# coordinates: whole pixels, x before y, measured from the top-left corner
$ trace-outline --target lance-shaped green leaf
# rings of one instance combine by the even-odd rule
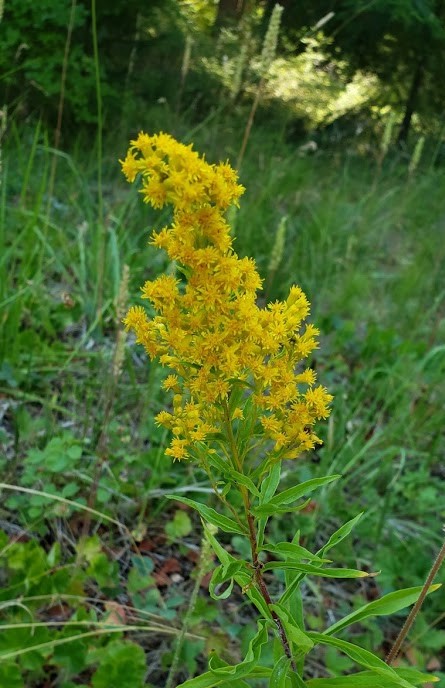
[[[310,564],[306,564],[295,561],[286,561],[282,562],[276,561],[265,563],[263,570],[282,569],[286,570],[291,569],[300,571],[306,574],[330,578],[358,578],[367,577],[374,574],[352,569],[342,568],[323,568],[314,566]]]
[[[294,586],[293,592],[283,606],[288,612],[290,618],[297,627],[303,631],[305,631],[304,613],[301,591],[298,586]],[[288,589],[293,583],[295,579],[305,575],[291,569],[287,569],[284,571],[285,583],[285,588]],[[304,676],[304,654],[300,658],[296,658],[296,668],[299,676]],[[299,544],[300,534],[297,530],[291,543],[296,544]]]
[[[262,550],[285,557],[289,560],[301,561],[303,559],[319,563],[330,563],[330,560],[324,559],[317,555],[312,553],[307,549],[296,543],[282,542],[273,545],[267,545],[260,548]]]
[[[262,620],[258,622],[258,631],[249,644],[249,648],[243,661],[236,666],[228,665],[222,666],[222,662],[216,657],[212,657],[209,662],[210,671],[189,680],[181,684],[177,688],[212,688],[225,684],[230,684],[254,673],[256,678],[258,674],[255,670],[260,661],[262,648],[268,640],[268,630],[269,622]],[[270,676],[270,669],[266,676]]]
[[[252,480],[247,476],[232,468],[226,460],[216,454],[211,454],[207,456],[208,463],[216,467],[231,483],[240,484],[246,487],[251,493],[257,497],[260,497],[260,493]]]
[[[234,579],[237,583],[244,591],[247,596],[260,612],[264,618],[271,618],[271,614],[267,604],[259,591],[253,583],[251,574],[241,570],[234,574]],[[204,530],[213,550],[221,563],[227,566],[231,563],[236,563],[238,560],[227,552],[217,540],[204,522]]]
[[[263,481],[261,485],[261,493],[260,504],[263,504],[269,501],[274,495],[278,487],[280,481],[281,473],[281,462],[277,462],[271,466],[269,473]]]
[[[360,672],[354,674],[342,677],[318,679],[313,679],[308,681],[308,688],[392,688],[397,686],[386,677],[381,677],[372,672]]]
[[[287,637],[294,645],[294,655],[298,654],[300,656],[307,654],[313,647],[314,643],[305,632],[300,629],[293,621],[288,611],[281,604],[273,604],[269,606],[278,616],[284,628]]]
[[[299,674],[296,673],[292,671],[290,674],[291,686],[291,688],[307,688],[307,683],[302,680]]]
[[[384,679],[388,682],[392,681],[394,688],[398,687],[405,688],[413,688],[413,684],[409,682],[397,673],[381,659],[369,651],[359,647],[349,642],[319,633],[313,632],[307,632],[307,634],[315,643],[319,643],[335,647],[348,656],[356,663],[376,673],[380,679]],[[383,684],[386,688],[386,683]]]
[[[244,418],[243,422],[239,425],[236,438],[240,456],[244,456],[251,444],[252,438],[256,435],[256,431],[255,427],[258,422],[258,415],[251,395],[244,404],[243,412]]]
[[[342,677],[317,679],[310,679],[307,683],[308,688],[396,688],[399,684],[386,677],[380,677],[371,671],[366,671]],[[439,680],[438,678],[409,668],[395,668],[394,670],[397,676],[409,682],[414,686],[418,686],[428,682],[435,682]]]
[[[259,516],[264,518],[267,517],[280,515],[289,513],[290,512],[297,512],[302,510],[306,508],[310,502],[310,498],[301,503],[297,505],[285,505],[281,507],[268,503],[263,506],[252,507],[252,513],[258,517]]]
[[[231,594],[236,577],[237,574],[247,574],[249,580],[252,574],[249,575],[249,570],[247,566],[247,563],[241,560],[234,560],[229,563],[218,566],[213,573],[209,585],[209,592],[212,598],[216,600],[228,598]],[[229,581],[229,585],[220,593],[218,591],[218,587]]]
[[[369,617],[389,615],[397,612],[416,602],[424,586],[414,587],[392,592],[377,600],[371,602],[354,611],[325,630],[323,634],[331,635],[354,623],[361,621]],[[428,590],[428,594],[440,588],[440,584],[430,585]]]
[[[316,553],[322,556],[330,549],[336,545],[349,535],[354,527],[363,515],[363,513],[361,513],[341,526],[338,530],[333,533],[326,544]],[[280,599],[281,604],[287,602],[298,588],[300,583],[304,578],[305,574],[303,573],[299,575],[286,585],[286,589]]]
[[[291,661],[284,654],[276,663],[271,674],[269,681],[269,688],[286,688],[288,674],[290,666]]]
[[[276,495],[266,502],[258,506],[253,510],[256,515],[261,516],[270,515],[282,511],[287,511],[292,510],[292,507],[285,509],[284,508],[318,488],[340,478],[340,475],[334,475],[330,476],[322,477],[312,479],[288,489]]]
[[[361,512],[356,516],[349,521],[344,524],[337,530],[331,535],[328,541],[321,549],[319,553],[324,554],[338,544],[349,535],[355,526],[359,521],[362,517],[364,512]]]
[[[244,535],[247,533],[247,528],[243,529],[236,521],[224,515],[220,514],[212,508],[203,504],[187,498],[174,495],[165,495],[169,499],[175,500],[188,505],[194,509],[197,510],[204,520],[222,529],[224,532],[233,533]]]

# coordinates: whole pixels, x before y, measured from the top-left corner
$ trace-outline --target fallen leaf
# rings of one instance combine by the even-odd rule
[[[105,604],[105,609],[108,613],[107,620],[106,618],[107,623],[119,625],[126,624],[127,620],[125,608],[117,602],[109,600]]]

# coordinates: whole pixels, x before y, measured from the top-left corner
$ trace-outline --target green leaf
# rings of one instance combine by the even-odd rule
[[[332,548],[338,544],[349,535],[355,526],[362,517],[364,512],[361,512],[356,516],[352,519],[344,524],[337,530],[331,535],[328,541],[321,549],[319,553],[324,554]]]
[[[220,528],[225,532],[230,532],[244,535],[247,531],[247,528],[243,530],[235,521],[228,517],[219,513],[212,508],[190,499],[183,497],[178,497],[174,495],[165,495],[169,499],[175,500],[188,505],[198,511],[204,520]]]
[[[310,498],[301,503],[297,505],[287,505],[280,507],[269,503],[264,505],[252,508],[252,513],[258,516],[265,517],[275,516],[277,515],[300,511],[306,508],[306,506],[311,502]]]
[[[387,677],[384,678],[376,676],[375,672],[361,672],[347,676],[334,678],[312,679],[307,682],[308,688],[391,688],[397,684],[390,682]]]
[[[243,679],[237,678],[220,678],[215,676],[215,671],[208,672],[185,682],[175,688],[213,688],[217,686],[225,686],[229,685],[233,688],[243,688],[248,685]],[[264,678],[268,679],[272,672],[272,668],[261,666],[256,666],[249,672],[248,679],[260,679]],[[227,667],[232,667],[213,655],[212,660],[218,668]]]
[[[337,632],[350,625],[372,616],[381,616],[393,614],[416,602],[424,586],[417,586],[399,591],[392,592],[375,601],[369,603],[356,610],[334,624],[324,631],[327,636]],[[441,584],[436,584],[429,587],[428,594],[440,588]]]
[[[275,569],[292,569],[300,571],[306,574],[330,578],[360,578],[372,575],[366,572],[344,568],[323,568],[297,562],[289,561],[280,562],[276,561],[266,563],[263,569],[265,571]]]
[[[360,519],[364,513],[361,513],[343,525],[336,531],[332,534],[328,541],[317,553],[317,554],[322,556],[333,547],[347,537]],[[286,589],[280,599],[281,604],[287,602],[298,588],[305,575],[304,572],[293,579],[292,581],[286,582]]]
[[[271,618],[271,614],[269,608],[260,592],[259,592],[255,586],[251,585],[252,580],[251,575],[242,571],[240,571],[233,577],[237,583],[245,592],[247,596],[260,612],[264,618]],[[231,562],[237,562],[238,560],[227,552],[220,544],[204,522],[204,532],[216,555],[221,563],[227,565]]]
[[[291,671],[290,676],[291,684],[292,688],[307,688],[307,683],[299,676],[300,675],[295,673],[295,671]]]
[[[262,480],[260,494],[261,494],[259,502],[261,506],[264,502],[268,502],[274,495],[279,485],[281,474],[281,462],[277,460],[271,467],[266,477]],[[259,547],[261,546],[264,540],[264,534],[268,519],[268,514],[258,519],[257,535]]]
[[[237,434],[237,441],[240,456],[243,456],[247,450],[255,433],[255,425],[258,420],[258,416],[256,406],[253,401],[253,397],[250,395],[244,405],[243,412],[244,418],[243,422],[239,424]]]
[[[261,495],[260,504],[263,504],[269,501],[274,495],[279,484],[281,475],[281,462],[277,462],[273,464],[268,475],[262,483],[261,488]]]
[[[143,688],[146,671],[146,665],[145,654],[143,650],[139,645],[126,641],[117,640],[110,643],[103,649],[99,667],[92,677],[92,684],[93,688],[110,688],[110,686],[119,686],[119,688]]]
[[[417,686],[429,682],[437,682],[441,679],[432,675],[421,672],[414,668],[408,668],[405,667],[401,668],[394,668],[394,671],[401,677]]]
[[[322,563],[329,563],[329,560],[323,559],[317,555],[310,552],[310,551],[296,543],[281,542],[274,545],[269,545],[261,547],[260,549],[266,551],[283,556],[287,558],[294,557],[297,561],[301,561],[303,559],[308,559],[315,562]]]
[[[299,674],[294,672],[295,671],[291,671],[289,675],[291,682],[291,688],[307,688],[307,683],[302,680]]]
[[[242,572],[246,572],[249,576],[249,571],[246,562],[237,560],[235,560],[226,565],[218,566],[213,573],[209,585],[209,592],[212,598],[216,600],[228,598],[232,591],[236,574]],[[219,594],[216,592],[216,588],[229,580],[231,582],[223,592]]]
[[[400,686],[404,688],[413,688],[413,684],[408,682],[399,675],[381,659],[372,653],[349,642],[314,632],[308,632],[307,634],[315,643],[319,643],[335,647],[351,658],[354,662],[371,670],[377,674],[382,678],[392,682],[394,686]],[[382,682],[382,687],[387,688],[387,683]]]
[[[8,688],[24,688],[25,686],[20,669],[18,667],[15,663],[6,662],[0,664],[0,686],[4,686]]]
[[[178,509],[175,513],[173,519],[165,525],[165,531],[168,536],[173,539],[177,538],[181,538],[185,537],[190,534],[193,528],[191,520],[188,514],[183,511]]]
[[[233,666],[229,665],[221,666],[222,663],[220,659],[215,657],[210,659],[209,664],[210,671],[197,677],[191,679],[181,684],[176,688],[211,688],[225,684],[230,684],[253,674],[258,675],[256,671],[261,656],[262,646],[268,642],[268,622],[262,620],[258,622],[258,632],[250,642],[248,650],[245,658],[240,664]],[[271,673],[270,669],[267,674],[269,677]]]
[[[307,681],[308,688],[396,688],[399,684],[385,676],[385,678],[379,678],[373,671],[366,671],[342,677],[333,678],[313,679]],[[422,673],[414,669],[406,668],[405,669],[395,668],[394,670],[398,677],[405,679],[415,686],[430,682],[435,682],[439,680],[435,677],[428,674]]]
[[[127,581],[127,590],[130,595],[147,589],[155,583],[155,579],[151,576],[147,574],[142,574],[138,566],[133,566],[130,570]]]
[[[283,655],[274,666],[269,682],[269,688],[286,688],[286,680],[290,666],[291,660],[284,655]]]
[[[265,515],[274,513],[284,505],[288,505],[313,491],[319,487],[334,481],[341,477],[341,475],[334,475],[312,479],[288,489],[280,493],[257,507],[253,511],[258,515]]]
[[[236,484],[240,484],[244,486],[253,494],[257,497],[260,497],[260,493],[251,478],[240,472],[232,468],[226,460],[216,454],[207,454],[207,460],[232,482]]]
[[[280,604],[276,603],[276,604],[271,605],[271,609],[277,614],[285,629],[286,635],[291,642],[295,644],[294,653],[292,654],[298,654],[299,656],[307,654],[313,647],[314,643],[305,632],[298,627],[292,620],[288,611]]]

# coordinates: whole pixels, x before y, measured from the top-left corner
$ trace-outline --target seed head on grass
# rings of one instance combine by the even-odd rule
[[[274,59],[276,54],[281,18],[284,9],[281,5],[276,4],[273,9],[263,44],[261,58],[260,73],[262,77],[266,76]]]
[[[187,459],[199,453],[199,443],[205,442],[210,450],[229,421],[236,432],[244,421],[251,423],[257,440],[270,444],[275,458],[294,458],[320,442],[313,430],[314,422],[329,415],[328,405],[332,398],[322,386],[315,386],[315,374],[311,369],[300,370],[301,363],[317,346],[318,331],[311,323],[303,327],[303,322],[309,313],[309,302],[299,286],[293,286],[286,301],[272,303],[262,310],[256,305],[257,293],[263,283],[251,258],[239,258],[233,248],[233,239],[224,214],[231,205],[236,204],[244,189],[238,183],[236,172],[226,163],[211,165],[194,151],[165,134],[151,136],[141,133],[131,146],[121,167],[129,182],[141,175],[143,200],[158,209],[170,204],[173,208],[172,224],[152,234],[151,243],[158,248],[165,250],[172,261],[176,261],[183,280],[165,274],[142,285],[142,297],[151,303],[156,313],[152,319],[141,305],[130,308],[124,320],[126,327],[133,330],[151,358],[156,358],[173,372],[163,386],[173,393],[172,410],[159,413],[156,421],[172,431],[173,439],[166,453],[176,459]]]

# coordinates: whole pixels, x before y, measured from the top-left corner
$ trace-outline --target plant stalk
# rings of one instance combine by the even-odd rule
[[[262,564],[258,556],[258,540],[253,516],[251,512],[250,501],[247,488],[243,485],[239,485],[240,492],[242,496],[247,521],[249,529],[249,535],[252,557],[252,564],[255,572],[254,578],[258,588],[266,604],[277,627],[281,643],[285,654],[291,662],[292,669],[296,672],[296,666],[285,630],[280,618],[271,607],[273,603],[261,572]],[[226,421],[229,441],[236,469],[240,472],[243,472],[243,467],[238,454],[236,443],[233,433],[228,405],[226,403],[225,407]]]
[[[397,657],[400,651],[402,645],[413,624],[414,621],[424,601],[429,589],[445,558],[445,539],[441,548],[431,568],[418,599],[414,605],[392,647],[385,660],[388,665],[391,665]]]

